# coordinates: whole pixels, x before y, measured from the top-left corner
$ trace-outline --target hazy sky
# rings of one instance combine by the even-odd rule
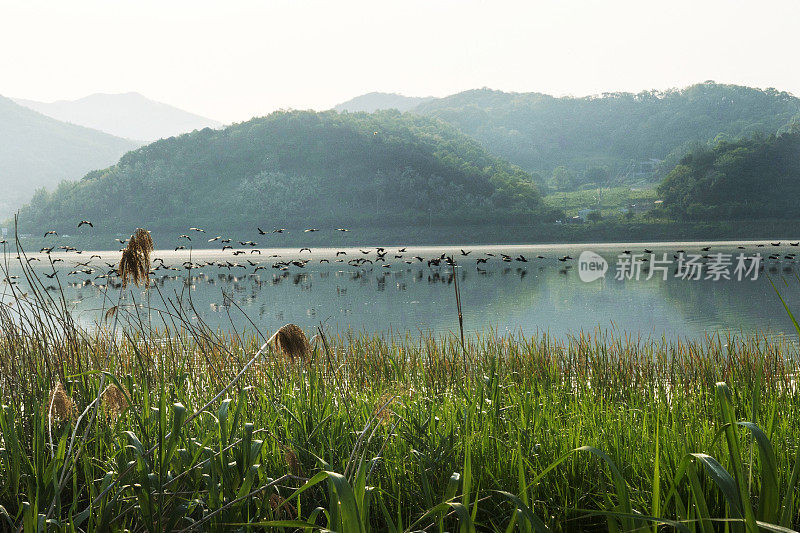
[[[607,91],[678,87],[706,80],[782,89],[800,96],[800,70],[798,66],[800,1],[730,0],[615,1],[563,0],[517,2],[497,0],[411,1],[229,1],[123,0],[72,1],[0,0],[0,95],[48,101],[77,98],[91,93],[136,91],[155,99],[229,123],[282,108],[325,109],[359,94],[372,91],[441,96],[476,87],[579,96]]]

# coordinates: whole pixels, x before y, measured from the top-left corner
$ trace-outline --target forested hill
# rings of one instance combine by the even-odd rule
[[[667,176],[659,188],[659,193],[663,199],[665,208],[675,217],[695,220],[732,219],[800,218],[800,127],[795,126],[788,132],[779,135],[759,136],[734,142],[722,142],[713,148],[695,151],[685,156]]]
[[[666,159],[665,168],[672,168],[682,155],[719,137],[733,140],[759,132],[772,134],[800,113],[800,100],[785,92],[706,82],[680,90],[654,91],[638,93],[607,93],[597,97],[574,98],[568,97],[559,98],[537,93],[506,93],[487,89],[473,90],[419,104],[414,112],[442,119],[478,140],[491,152],[531,172],[540,172],[546,179],[558,166],[565,166],[579,177],[594,167],[605,171],[593,173],[612,179],[620,175],[631,162]]]
[[[430,118],[390,111],[373,114],[278,112],[219,130],[206,129],[156,142],[126,154],[114,167],[91,172],[78,182],[62,183],[54,192],[39,192],[20,215],[21,230],[34,232],[42,229],[73,230],[76,220],[88,219],[104,230],[129,234],[132,228],[167,229],[201,225],[229,229],[298,225],[339,227],[351,224],[392,225],[411,223],[520,220],[552,220],[558,215],[543,207],[538,191],[526,172],[487,153],[478,143],[445,124]]]

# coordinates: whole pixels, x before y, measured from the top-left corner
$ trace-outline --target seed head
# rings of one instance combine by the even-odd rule
[[[283,518],[294,519],[296,516],[296,512],[293,506],[278,494],[273,492],[269,499],[270,506],[276,517]]]
[[[310,352],[310,345],[303,331],[299,326],[292,324],[287,324],[278,330],[276,337],[277,345],[282,352],[289,357],[292,362],[296,357],[304,361]]]
[[[67,394],[61,382],[57,382],[49,396],[50,400],[48,407],[48,415],[60,420],[64,420],[71,417],[75,409],[73,401]]]
[[[284,451],[284,458],[289,470],[293,475],[298,476],[302,476],[303,474],[302,468],[298,459],[295,453],[291,448],[287,447],[283,447]]]
[[[122,390],[114,384],[111,384],[106,387],[101,396],[102,400],[102,404],[107,416],[111,418],[116,418],[128,408],[128,402],[126,396]]]
[[[118,274],[122,279],[123,290],[126,287],[131,280],[136,286],[147,285],[149,270],[150,272],[150,255],[154,249],[152,239],[148,231],[140,228],[138,228],[130,238],[127,247],[123,250],[118,269]]]

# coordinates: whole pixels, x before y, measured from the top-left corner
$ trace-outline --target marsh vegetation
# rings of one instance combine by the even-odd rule
[[[260,529],[362,531],[475,531],[542,531],[678,529],[682,531],[755,530],[797,527],[800,516],[797,500],[800,451],[796,353],[793,345],[757,337],[710,338],[698,343],[656,342],[588,335],[568,338],[468,335],[464,343],[455,336],[333,336],[318,328],[310,342],[295,329],[294,344],[267,342],[271,332],[215,330],[191,320],[192,300],[130,287],[132,303],[118,305],[96,329],[76,328],[64,303],[31,280],[32,290],[0,310],[0,395],[3,405],[0,417],[0,518],[7,529],[128,530],[135,531]]]

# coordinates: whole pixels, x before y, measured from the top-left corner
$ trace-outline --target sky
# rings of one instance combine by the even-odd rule
[[[472,88],[489,87],[498,90],[580,96],[610,92],[682,87],[707,80],[783,90],[800,95],[797,30],[800,0],[690,0],[651,1],[581,0],[526,1],[484,0],[323,1],[85,0],[0,0],[0,96],[47,101],[78,98],[95,93],[139,92],[149,97],[229,124],[280,109],[323,109],[370,91],[396,92],[410,96],[443,96]]]

